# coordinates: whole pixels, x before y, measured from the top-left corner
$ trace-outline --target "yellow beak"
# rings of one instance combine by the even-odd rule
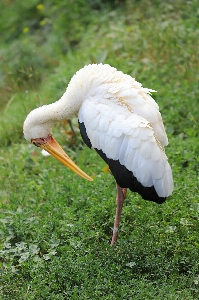
[[[80,169],[69,157],[61,147],[52,136],[53,135],[50,135],[46,138],[40,138],[32,139],[31,143],[32,142],[35,145],[45,150],[63,164],[74,172],[81,177],[87,180],[92,181],[93,179]]]

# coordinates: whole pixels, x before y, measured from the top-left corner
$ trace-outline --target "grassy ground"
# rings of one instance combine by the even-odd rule
[[[90,2],[77,1],[78,6],[71,6],[73,1],[68,1],[68,8],[72,16],[64,28],[66,10],[58,6],[58,18],[52,1],[44,2],[44,7],[38,7],[39,2],[33,0],[28,7],[16,7],[24,10],[23,17],[15,22],[16,16],[10,19],[10,23],[1,21],[0,28],[5,33],[0,54],[6,64],[1,74],[0,160],[1,164],[0,189],[0,258],[1,274],[0,299],[156,299],[187,300],[199,298],[199,263],[198,259],[199,247],[199,197],[198,186],[199,148],[198,135],[199,131],[198,80],[199,56],[198,33],[198,1],[166,1],[127,1],[125,6],[108,6],[96,0],[96,7],[90,6]],[[44,158],[38,149],[24,141],[22,133],[22,124],[27,113],[36,106],[54,101],[63,93],[72,75],[85,64],[92,62],[103,62],[108,63],[133,76],[145,86],[157,90],[155,98],[160,107],[170,142],[166,150],[173,172],[175,187],[173,195],[161,206],[144,201],[137,195],[129,192],[123,208],[119,240],[113,248],[109,246],[115,211],[115,184],[112,176],[104,171],[105,164],[100,160],[95,152],[83,147],[79,135],[75,143],[70,137],[68,125],[60,124],[55,127],[54,132],[55,137],[80,167],[96,179],[90,184],[69,171],[51,157]],[[6,5],[3,10],[5,20],[9,9]],[[43,38],[42,49],[37,45],[39,38]],[[34,53],[28,48],[29,44],[34,45]],[[73,122],[78,133],[77,121],[74,117]],[[32,18],[40,27],[31,25]],[[10,50],[18,48],[18,56]],[[81,29],[86,25],[86,31]],[[47,2],[49,6],[46,12]]]

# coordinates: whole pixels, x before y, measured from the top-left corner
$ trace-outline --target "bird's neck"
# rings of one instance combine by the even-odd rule
[[[83,102],[87,97],[94,96],[96,87],[103,81],[103,77],[98,70],[99,66],[95,65],[89,65],[78,71],[72,78],[65,92],[61,98],[56,102],[52,104],[48,105],[49,117],[51,114],[51,120],[55,121],[64,119],[68,119],[72,116],[76,114],[79,110]]]
[[[74,75],[69,83],[65,93],[63,95],[58,101],[48,105],[49,113],[52,113],[51,118],[55,121],[65,119],[69,119],[71,116],[76,115],[80,108],[84,100],[88,96],[88,92],[90,87],[87,82],[89,81],[90,74],[85,74],[85,70],[84,69],[79,71]]]

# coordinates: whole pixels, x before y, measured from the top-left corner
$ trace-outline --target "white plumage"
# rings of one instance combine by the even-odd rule
[[[84,67],[75,74],[71,80],[66,91],[60,100],[52,104],[37,108],[28,115],[24,123],[24,132],[25,138],[29,141],[47,137],[52,134],[52,126],[56,121],[69,118],[73,115],[77,113],[80,124],[84,123],[87,135],[93,148],[100,150],[105,154],[108,159],[117,160],[130,171],[144,187],[154,187],[159,197],[166,197],[172,194],[173,188],[172,172],[163,148],[169,143],[167,137],[157,103],[153,99],[150,94],[155,91],[145,88],[132,77],[123,73],[108,65],[98,64],[93,64]],[[40,144],[33,142],[37,145],[41,145]]]
[[[164,197],[171,195],[173,188],[172,172],[163,148],[168,142],[158,105],[149,94],[151,90],[145,89],[137,82],[129,76],[124,74],[109,66],[97,65],[91,65],[90,68],[94,69],[92,75],[92,81],[90,78],[90,89],[79,110],[78,117],[81,124],[82,121],[85,125],[87,133],[93,147],[103,151],[107,157],[112,159],[117,160],[133,173],[140,183],[147,187],[154,186],[159,196]],[[111,71],[109,78],[106,74],[107,70]],[[98,77],[98,67],[101,67]],[[89,67],[86,67],[78,72],[80,72]]]

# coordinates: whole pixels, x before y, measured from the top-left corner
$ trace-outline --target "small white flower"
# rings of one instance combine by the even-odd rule
[[[51,155],[46,151],[43,149],[42,148],[41,154],[46,157],[49,156]]]

